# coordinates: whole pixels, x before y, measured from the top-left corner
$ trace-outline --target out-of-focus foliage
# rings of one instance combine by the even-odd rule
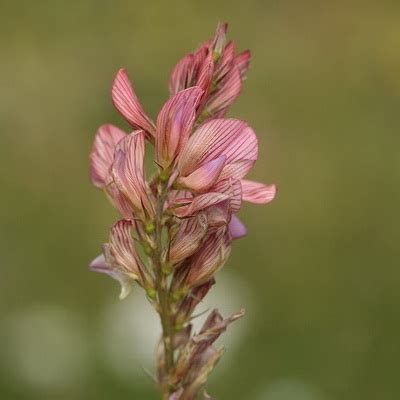
[[[153,343],[147,343],[148,336],[156,337],[150,308],[135,294],[124,303],[117,302],[118,287],[111,280],[89,272],[86,265],[98,252],[116,215],[103,196],[88,184],[88,154],[96,128],[107,121],[126,127],[110,103],[111,80],[119,67],[127,67],[144,107],[153,117],[167,97],[167,75],[177,60],[213,33],[218,20],[230,22],[230,33],[241,49],[251,48],[254,58],[243,93],[230,114],[250,122],[260,137],[260,158],[251,178],[278,184],[278,199],[266,207],[244,207],[241,213],[249,228],[249,236],[237,243],[227,268],[220,275],[211,306],[247,307],[248,316],[232,327],[233,341],[208,390],[219,399],[292,400],[387,400],[400,398],[398,375],[400,326],[399,213],[400,144],[399,125],[400,95],[400,3],[395,1],[366,2],[278,1],[167,1],[151,2],[98,0],[66,1],[0,1],[0,340],[0,398],[5,400],[158,399],[141,364],[149,363]]]

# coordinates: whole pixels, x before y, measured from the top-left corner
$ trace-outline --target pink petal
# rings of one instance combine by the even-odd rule
[[[206,105],[206,109],[209,114],[213,115],[218,113],[222,117],[226,112],[228,108],[236,99],[240,94],[242,85],[242,81],[239,69],[236,65],[232,65],[229,71],[221,81],[218,85],[217,90],[211,94],[208,100]]]
[[[110,246],[107,244],[103,244],[103,254],[97,257],[90,263],[89,267],[92,271],[106,274],[119,282],[121,286],[120,299],[124,298],[130,293],[131,289],[134,279],[128,274],[118,268],[118,266],[114,266],[111,261],[110,250]]]
[[[112,99],[115,107],[128,122],[136,129],[142,129],[152,136],[154,136],[155,130],[153,122],[150,119],[145,113],[135,93],[125,69],[120,69],[115,77],[112,88]]]
[[[245,236],[247,233],[247,229],[243,223],[241,222],[239,218],[234,215],[233,214],[230,222],[229,225],[229,231],[233,239],[238,239]]]
[[[225,200],[229,199],[229,195],[222,193],[211,192],[194,197],[192,201],[189,199],[184,199],[191,203],[190,204],[179,207],[175,209],[175,214],[179,217],[186,217],[192,215],[201,210],[211,206],[219,203]],[[179,204],[179,201],[176,202]]]
[[[225,194],[229,196],[229,201],[230,211],[234,213],[238,212],[240,210],[242,201],[242,190],[241,181],[234,179],[227,179],[217,183],[217,184],[213,186],[212,190],[218,192]]]
[[[248,180],[243,180],[242,178],[241,182],[242,186],[242,196],[243,200],[258,204],[265,204],[271,202],[274,198],[276,194],[276,187],[274,184],[268,185]]]
[[[217,79],[221,79],[222,77],[226,75],[232,66],[232,63],[234,59],[235,53],[235,45],[233,41],[230,41],[225,47],[221,56],[220,60],[219,60],[215,70],[215,76]]]
[[[169,85],[170,93],[175,94],[182,90],[195,86],[201,87],[205,92],[203,96],[204,98],[212,79],[213,69],[214,65],[211,52],[209,51],[208,46],[203,45],[193,54],[186,55],[174,68],[171,74]]]
[[[214,37],[211,44],[211,47],[216,54],[221,54],[225,45],[227,29],[228,29],[228,24],[226,23],[219,23]]]
[[[157,119],[156,148],[157,162],[166,167],[174,160],[181,149],[186,143],[191,132],[196,118],[196,109],[203,91],[200,87],[193,87],[179,92],[168,100],[161,110]]]
[[[129,200],[134,208],[140,212],[144,210],[149,214],[152,214],[152,207],[146,192],[146,185],[144,175],[144,154],[145,140],[143,131],[134,131],[119,142],[116,148],[112,171],[112,175],[118,188]]]
[[[105,188],[105,192],[108,197],[110,201],[125,219],[129,219],[132,218],[132,209],[129,202],[122,192],[118,188],[114,182],[112,182]]]
[[[99,188],[104,188],[111,180],[111,176],[110,171],[114,156],[115,147],[120,140],[125,137],[126,134],[120,129],[115,126],[108,124],[100,127],[97,132],[95,137],[90,155],[90,178],[93,185]]]
[[[202,166],[186,177],[180,178],[178,182],[189,189],[199,192],[203,192],[208,190],[211,186],[215,184],[221,173],[221,172],[225,165],[226,159],[226,155],[221,156],[202,165]]]
[[[110,252],[114,258],[116,263],[121,267],[136,280],[138,280],[140,275],[138,264],[138,257],[134,248],[133,241],[131,234],[131,229],[134,222],[127,220],[120,220],[114,224],[111,230],[110,241]]]
[[[258,147],[257,138],[253,130],[244,122],[234,119],[213,119],[202,124],[189,139],[188,143],[183,150],[178,164],[181,176],[186,176],[203,164],[215,159],[222,155],[226,155],[226,165],[242,160],[256,160],[258,155]]]
[[[169,261],[175,264],[192,255],[197,249],[207,230],[207,220],[205,215],[200,213],[198,216],[191,218],[184,219],[181,224],[178,232],[173,239],[169,257]]]
[[[239,69],[240,73],[242,79],[244,79],[249,67],[251,59],[251,54],[249,50],[247,50],[235,56],[235,63]]]

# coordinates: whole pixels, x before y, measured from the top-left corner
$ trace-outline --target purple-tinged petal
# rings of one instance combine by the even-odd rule
[[[144,111],[135,93],[127,73],[126,69],[120,69],[115,77],[112,88],[112,99],[115,107],[134,129],[142,129],[150,136],[154,136],[155,132],[154,124]]]
[[[179,217],[185,217],[193,215],[197,212],[213,205],[217,204],[230,198],[228,194],[213,192],[208,193],[199,195],[193,198],[193,200],[189,199],[183,199],[191,204],[184,205],[175,209],[174,212]],[[178,204],[180,203],[179,199],[175,202]]]
[[[189,175],[178,180],[178,183],[182,185],[187,188],[197,192],[204,192],[214,185],[218,179],[225,165],[226,159],[226,155],[221,155],[221,156],[204,164]]]
[[[271,185],[267,185],[260,183],[248,180],[241,180],[242,188],[242,196],[243,200],[253,203],[260,204],[265,204],[271,202],[275,198],[276,192],[276,185],[272,184]]]
[[[116,148],[112,172],[115,183],[119,189],[131,203],[134,208],[140,212],[145,210],[147,214],[152,215],[153,211],[152,207],[146,192],[146,184],[144,174],[144,154],[145,140],[143,131],[134,131],[119,142]]]
[[[111,175],[110,171],[114,156],[115,147],[120,140],[125,137],[126,134],[120,129],[110,124],[107,124],[100,127],[96,133],[92,148],[90,155],[90,178],[93,185],[99,188],[103,188],[111,182]]]
[[[257,138],[253,130],[245,123],[239,120],[233,119],[213,119],[202,124],[189,139],[187,144],[183,150],[178,166],[182,177],[186,176],[203,164],[215,159],[222,155],[226,155],[226,165],[242,160],[256,160],[258,155],[258,147]]]
[[[234,178],[235,179],[241,179],[246,176],[249,171],[251,170],[254,165],[256,161],[256,159],[245,159],[234,162],[233,162],[225,166],[221,174],[220,179]]]
[[[183,146],[185,146],[194,124],[196,116],[196,109],[201,97],[203,90],[199,87],[193,87],[179,92],[168,100],[161,110],[157,118],[156,151],[157,159],[158,163],[167,168],[176,158]]]
[[[247,229],[243,223],[241,222],[239,218],[234,215],[233,214],[230,222],[229,225],[229,231],[232,237],[232,239],[238,239],[244,237],[247,233]]]

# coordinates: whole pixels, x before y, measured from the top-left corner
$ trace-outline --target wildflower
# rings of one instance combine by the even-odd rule
[[[154,123],[141,106],[125,69],[120,69],[114,79],[111,93],[114,105],[134,130],[127,134],[113,125],[103,125],[97,131],[90,156],[90,178],[95,187],[103,190],[123,217],[112,227],[109,242],[102,245],[103,253],[92,261],[90,269],[104,273],[119,281],[121,288],[120,298],[126,297],[135,282],[142,287],[160,317],[162,328],[162,335],[157,351],[158,382],[166,400],[194,400],[208,376],[223,353],[223,348],[216,348],[214,343],[229,324],[242,316],[243,310],[224,320],[217,310],[212,311],[198,334],[194,333],[191,324],[195,310],[215,283],[216,273],[222,268],[229,256],[233,241],[244,236],[248,230],[237,216],[243,201],[261,204],[273,201],[277,187],[245,179],[258,157],[258,142],[254,130],[245,122],[224,116],[239,94],[250,63],[250,55],[248,51],[236,55],[234,42],[226,42],[227,24],[220,24],[213,38],[205,42],[193,53],[186,55],[173,69],[169,83],[170,97],[162,107]],[[144,169],[146,148],[149,144],[154,145],[156,172],[149,178]],[[205,392],[204,399],[212,399]]]

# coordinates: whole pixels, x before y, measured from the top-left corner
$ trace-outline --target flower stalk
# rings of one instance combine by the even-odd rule
[[[236,55],[234,42],[226,42],[227,24],[220,24],[214,37],[202,44],[196,52],[186,55],[173,69],[169,85],[170,97],[162,108],[155,123],[147,116],[139,102],[125,70],[119,70],[112,86],[112,99],[116,108],[132,127],[133,131],[127,134],[113,125],[103,125],[97,132],[90,157],[90,176],[93,184],[104,192],[123,217],[111,228],[109,241],[102,246],[103,252],[89,265],[92,270],[108,274],[122,284],[120,298],[126,297],[135,283],[142,287],[160,317],[162,332],[156,355],[158,382],[164,400],[192,400],[196,398],[225,349],[215,347],[215,342],[232,322],[243,316],[242,310],[224,319],[216,308],[210,313],[199,332],[193,332],[192,320],[196,317],[195,311],[214,284],[216,275],[228,258],[233,241],[246,235],[246,228],[236,216],[244,200],[261,205],[272,201],[276,192],[275,185],[266,185],[244,179],[258,158],[258,142],[254,131],[245,122],[225,117],[229,107],[239,95],[250,61],[250,55],[248,51]],[[155,146],[156,171],[153,179],[146,179],[144,162],[147,145]],[[205,392],[204,399],[212,399]]]

